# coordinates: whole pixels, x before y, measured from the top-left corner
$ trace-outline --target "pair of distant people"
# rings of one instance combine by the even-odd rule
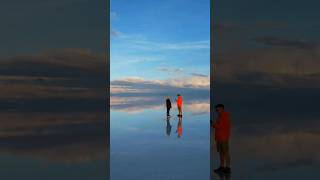
[[[182,135],[182,110],[183,100],[181,95],[179,94],[177,94],[176,104],[177,104],[178,113],[179,121],[177,126],[177,130],[176,133],[178,134],[178,138],[180,138]],[[167,135],[170,135],[171,130],[171,126],[169,121],[170,117],[170,111],[172,107],[171,101],[169,97],[167,97],[166,100],[167,116]]]
[[[177,98],[176,101],[178,112],[178,116],[182,116],[182,110],[183,100],[181,95],[179,94],[177,94]],[[170,111],[172,107],[171,101],[169,97],[167,97],[166,100],[167,116],[170,116]]]

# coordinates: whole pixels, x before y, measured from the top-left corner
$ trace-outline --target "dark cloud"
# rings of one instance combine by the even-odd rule
[[[313,50],[319,46],[315,43],[310,42],[306,41],[293,40],[281,38],[274,37],[268,36],[264,36],[266,37],[258,37],[254,38],[254,41],[262,44],[272,46],[287,47],[292,48],[309,50]]]
[[[108,124],[107,103],[109,98],[106,93],[106,86],[107,80],[105,55],[98,54],[84,49],[61,49],[59,50],[51,50],[37,54],[16,56],[7,58],[2,58],[0,62],[0,77],[1,81],[0,86],[0,137],[1,141],[0,146],[0,153],[13,155],[19,157],[23,156],[44,161],[63,163],[85,163],[91,161],[106,159],[108,136],[106,128]]]
[[[316,51],[306,51],[302,49],[283,48],[273,47],[274,46],[266,48],[261,47],[251,48],[245,48],[227,49],[221,54],[217,54],[214,66],[215,72],[214,82],[234,83],[255,84],[277,87],[319,87],[319,78],[318,74],[320,65],[319,56]]]
[[[103,66],[105,63],[105,58],[106,56],[95,53],[85,49],[59,49],[55,50],[50,50],[40,53],[34,55],[16,56],[0,60],[1,65],[0,74],[3,75],[14,75],[33,76],[37,75],[42,76],[46,76],[57,77],[61,76],[66,77],[70,76],[73,77],[77,75],[90,75],[89,73],[97,74],[103,72]]]
[[[218,18],[217,21],[220,21],[215,24],[214,23],[214,27],[215,31],[220,32],[228,33],[251,32],[262,30],[266,30],[281,29],[286,29],[288,28],[288,24],[286,22],[274,21],[262,21],[253,23],[242,23],[240,24],[236,22],[229,21],[221,21]]]
[[[105,90],[106,84],[106,75],[105,56],[93,53],[87,50],[81,49],[64,49],[62,50],[53,50],[33,55],[19,56],[3,59],[0,62],[0,71],[1,81],[0,86],[1,98],[61,98],[90,97],[100,97]]]
[[[320,117],[320,112],[317,110],[318,106],[317,104],[320,100],[320,96],[318,88],[277,88],[259,85],[241,84],[224,84],[218,83],[213,86],[210,96],[214,97],[214,103],[224,103],[227,109],[231,111],[235,119],[235,123],[244,123],[248,124],[253,123],[253,124],[258,123],[272,122],[287,123],[300,122],[300,125],[306,123],[310,120],[313,122]],[[254,118],[248,118],[248,116],[252,117]],[[298,112],[300,113],[293,113]]]

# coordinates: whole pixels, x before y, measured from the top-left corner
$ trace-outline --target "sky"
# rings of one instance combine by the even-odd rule
[[[17,158],[12,166],[16,173],[26,169],[19,166],[24,157],[45,161],[77,164],[84,161],[106,160],[105,143],[108,139],[105,130],[105,98],[106,57],[100,54],[105,51],[104,6],[97,1],[78,0],[40,1],[6,0],[1,7],[0,18],[3,24],[0,35],[2,41],[0,45],[1,111],[1,156],[11,155]],[[247,0],[243,1],[228,0],[224,1],[214,1],[215,37],[214,59],[215,73],[211,73],[213,103],[222,102],[231,113],[234,125],[233,146],[233,158],[244,157],[248,159],[259,159],[263,164],[256,169],[270,173],[285,169],[299,174],[303,171],[293,171],[294,168],[313,168],[319,166],[320,135],[319,124],[320,115],[318,110],[320,78],[319,28],[318,13],[319,1],[313,0],[303,2],[295,0],[272,1],[268,0]],[[121,93],[125,92],[132,96],[156,93],[176,92],[177,86],[186,92],[202,96],[209,86],[209,1],[170,0],[154,1],[138,1],[111,0],[111,6],[111,93],[118,93],[118,103],[115,108],[126,110],[156,105],[160,101],[153,101],[146,103],[144,99],[125,104],[121,103]],[[194,104],[208,111],[208,103],[205,96],[202,101]],[[26,174],[40,173],[37,168],[30,168]],[[70,169],[66,168],[65,176],[70,173]],[[59,174],[52,168],[52,174]],[[76,166],[72,171],[78,173]],[[271,152],[269,144],[273,144]]]
[[[191,1],[193,0],[171,0],[155,1],[141,0],[137,1],[111,0],[111,77],[111,81],[127,79],[135,80],[152,81],[159,80],[167,82],[173,79],[178,79],[182,81],[191,78],[204,77],[208,88],[209,80],[209,44],[210,36],[209,19],[210,17],[209,0]],[[169,84],[173,86],[177,86],[175,82]]]

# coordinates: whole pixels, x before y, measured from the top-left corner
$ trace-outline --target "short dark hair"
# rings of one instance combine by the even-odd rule
[[[218,104],[214,107],[216,108],[220,108],[224,109],[224,105],[222,104]]]

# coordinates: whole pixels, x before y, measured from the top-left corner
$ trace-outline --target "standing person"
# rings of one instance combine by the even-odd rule
[[[214,172],[221,174],[225,174],[227,175],[231,174],[230,162],[229,143],[231,128],[231,124],[230,117],[229,113],[224,110],[224,105],[222,104],[217,104],[215,107],[216,111],[218,114],[217,120],[212,123],[212,125],[215,130],[215,138],[218,154],[219,152],[220,162],[220,166],[219,168],[214,170]]]
[[[177,94],[177,101],[176,99],[177,107],[179,112],[178,116],[182,116],[182,110],[183,100],[181,95],[179,94]]]
[[[167,97],[166,100],[167,116],[170,116],[170,109],[172,108],[171,101],[169,97]]]

